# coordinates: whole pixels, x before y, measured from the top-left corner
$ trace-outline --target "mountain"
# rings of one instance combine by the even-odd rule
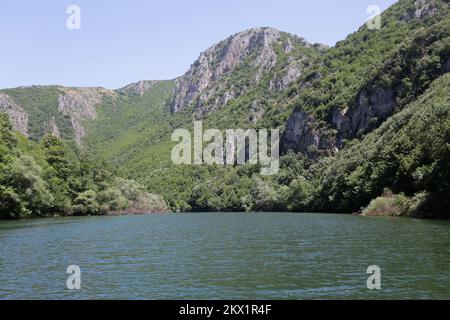
[[[433,80],[449,71],[450,62],[446,45],[449,36],[448,11],[448,1],[401,1],[382,14],[382,28],[378,30],[370,30],[364,26],[357,32],[340,42],[323,56],[323,64],[314,67],[298,82],[298,88],[307,87],[303,90],[299,90],[292,100],[297,109],[292,114],[286,125],[283,149],[305,153],[311,145],[327,154],[333,154],[344,146],[345,141],[360,137],[376,128],[393,114],[415,99],[426,89]],[[310,128],[303,131],[298,129]]]
[[[384,188],[388,187],[395,192],[421,196],[416,199],[417,210],[424,209],[426,215],[435,213],[440,216],[448,216],[450,185],[447,178],[450,173],[450,105],[450,74],[447,73],[432,82],[429,88],[415,100],[390,117],[377,129],[350,144],[334,157],[328,159],[324,158],[314,164],[310,169],[320,180],[318,194],[314,206],[323,211],[334,210],[346,212],[366,206],[374,198],[382,194]]]
[[[223,107],[231,100],[238,99],[264,81],[267,74],[271,74],[270,82],[265,84],[267,90],[282,90],[299,77],[303,70],[313,62],[318,54],[318,50],[304,40],[293,35],[270,28],[257,28],[240,32],[213,46],[201,54],[185,75],[177,79],[173,95],[170,101],[171,112],[177,112],[191,106],[199,113],[206,113],[212,110]]]
[[[118,175],[139,181],[151,192],[162,195],[173,210],[222,211],[277,210],[344,212],[358,211],[387,191],[404,195],[403,214],[445,216],[450,212],[448,179],[449,129],[450,13],[449,0],[400,0],[381,15],[381,28],[373,31],[364,25],[331,48],[318,44],[311,44],[297,36],[267,27],[251,29],[233,35],[203,52],[184,75],[174,80],[137,82],[119,89],[46,87],[37,86],[0,90],[0,109],[7,113],[14,129],[38,142],[47,133],[75,142],[83,151],[107,162],[114,167]],[[171,134],[177,127],[192,130],[193,120],[203,120],[203,128],[281,128],[281,172],[273,177],[260,177],[258,168],[248,164],[241,166],[176,166],[171,161]]]
[[[0,110],[5,110],[10,116],[14,127],[20,128],[20,132],[25,135],[36,141],[43,137],[45,133],[50,132],[64,139],[74,139],[79,145],[85,134],[84,121],[93,120],[97,117],[96,106],[101,103],[104,99],[113,98],[117,93],[103,88],[70,88],[58,86],[32,86],[12,89],[6,89],[1,91]],[[26,116],[18,116],[21,114],[26,114]]]

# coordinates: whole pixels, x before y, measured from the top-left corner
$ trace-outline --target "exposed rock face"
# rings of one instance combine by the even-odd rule
[[[21,133],[26,136],[28,136],[27,132],[28,128],[28,114],[19,106],[7,95],[1,92],[0,93],[0,110],[8,114],[10,120],[12,125],[13,129]]]
[[[416,19],[424,19],[433,15],[437,12],[437,8],[435,3],[431,0],[416,0],[415,3],[415,7],[412,11],[408,12],[407,16],[403,18],[405,19],[404,20],[408,21],[415,18]]]
[[[303,69],[303,66],[298,62],[297,61],[290,63],[286,68],[286,72],[281,77],[277,77],[271,80],[269,86],[270,90],[282,91],[288,88],[289,85],[299,78],[302,73]]]
[[[277,62],[277,55],[273,47],[275,43],[280,44],[287,53],[294,48],[294,42],[306,44],[306,41],[294,36],[284,36],[280,31],[270,28],[259,28],[248,30],[234,35],[203,52],[185,75],[177,79],[170,105],[172,112],[177,112],[192,104],[196,108],[213,109],[225,105],[229,100],[234,99],[242,95],[252,86],[258,83],[266,71],[271,69]],[[247,77],[250,83],[248,85],[234,86],[225,80],[245,62],[249,65],[249,70],[241,77]],[[280,82],[286,83],[298,73],[293,68],[287,77]]]
[[[423,19],[427,17],[431,16],[435,14],[437,10],[436,5],[430,0],[416,0],[415,5],[416,9],[414,13],[414,16],[419,19]]]
[[[319,150],[328,154],[336,153],[343,145],[344,139],[352,139],[360,136],[376,128],[390,116],[394,113],[396,106],[395,94],[392,89],[380,88],[376,87],[369,89],[363,89],[357,96],[353,104],[345,110],[335,110],[331,121],[332,126],[337,129],[337,135],[330,135],[323,125],[318,125],[314,119],[306,113],[298,110],[294,112],[288,120],[286,126],[282,139],[282,151],[286,152],[289,150],[302,153],[313,159]]]
[[[47,130],[54,136],[58,138],[61,138],[61,134],[60,133],[59,128],[56,123],[55,117],[52,117],[49,122],[47,126]]]
[[[59,88],[63,92],[58,99],[58,112],[62,113],[65,116],[70,117],[71,122],[74,133],[74,138],[77,144],[81,145],[81,141],[85,133],[85,129],[83,125],[83,120],[90,119],[95,119],[97,114],[96,113],[95,106],[101,103],[104,95],[114,95],[114,92],[106,89],[100,88]]]
[[[338,129],[337,147],[341,148],[343,139],[351,139],[362,135],[378,127],[380,123],[385,120],[394,113],[396,107],[396,103],[394,91],[389,88],[382,88],[377,87],[369,89],[363,89],[357,96],[354,103],[347,109],[341,110],[335,110],[333,115],[332,124]]]
[[[334,139],[328,138],[321,128],[318,128],[316,121],[305,112],[296,109],[287,122],[286,127],[281,140],[281,148],[284,154],[285,153],[290,150],[302,153],[311,158],[316,158],[318,150],[323,150],[332,153],[336,151],[334,147]]]
[[[117,90],[115,92],[127,94],[134,93],[135,93],[139,95],[143,95],[144,94],[149,90],[156,84],[159,82],[157,81],[143,80],[145,81],[141,81],[127,85],[124,87]]]

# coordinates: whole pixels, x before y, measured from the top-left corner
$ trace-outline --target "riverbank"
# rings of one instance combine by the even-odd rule
[[[412,197],[408,197],[402,194],[395,194],[386,188],[382,196],[378,197],[370,202],[370,204],[359,213],[362,216],[380,216],[405,217],[427,219],[450,219],[450,214],[445,212],[432,212],[424,210],[423,208],[428,208],[432,207],[432,202],[433,200],[430,194],[423,192],[417,194]]]
[[[166,208],[152,209],[145,209],[147,210],[136,208],[132,208],[119,211],[107,211],[101,214],[85,214],[81,215],[77,214],[59,214],[37,215],[33,214],[20,217],[21,218],[0,218],[0,221],[13,221],[34,219],[55,218],[63,218],[86,217],[100,217],[123,216],[128,216],[151,215],[168,214],[172,212]]]
[[[96,217],[108,217],[131,216],[162,215],[173,214],[182,215],[188,213],[195,213],[214,214],[219,212],[209,212],[189,211],[184,213],[176,212],[167,209],[165,210],[143,210],[129,209],[131,210],[114,211],[110,211],[103,214],[69,215],[65,214],[41,215],[31,215],[22,217],[19,219],[0,219],[0,221],[13,221],[35,219],[53,218]],[[431,214],[426,214],[406,215],[398,214],[398,209],[394,209],[391,207],[384,211],[380,211],[369,209],[365,209],[362,211],[351,213],[332,213],[310,212],[290,212],[292,211],[276,212],[276,213],[281,215],[286,214],[306,214],[329,215],[337,215],[348,216],[350,215],[371,218],[369,217],[391,217],[427,220],[450,220],[450,216],[438,216]],[[260,212],[220,212],[224,214],[238,213],[244,215],[251,213],[257,214],[274,213],[272,212],[258,211]]]

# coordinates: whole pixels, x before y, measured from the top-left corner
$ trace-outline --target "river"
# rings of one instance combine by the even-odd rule
[[[450,221],[434,221],[403,218],[372,218],[347,215],[296,213],[190,213],[158,215],[106,217],[55,218],[14,221],[0,221],[0,299],[414,299],[450,299]],[[81,290],[69,290],[65,284],[69,276],[66,272],[68,265],[78,265],[81,271]],[[381,290],[368,290],[367,285],[367,266],[378,265],[381,271]]]

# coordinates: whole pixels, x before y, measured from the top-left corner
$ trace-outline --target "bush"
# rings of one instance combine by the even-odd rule
[[[54,199],[49,189],[47,184],[42,177],[42,169],[31,156],[25,155],[18,158],[16,158],[12,165],[10,173],[10,179],[14,181],[15,189],[20,198],[20,202],[30,211],[38,215],[44,215],[51,210]]]
[[[80,193],[74,201],[73,211],[74,215],[88,215],[90,214],[95,215],[99,213],[100,211],[100,205],[98,204],[95,191],[91,190],[89,190],[82,193]]]
[[[290,210],[299,211],[303,211],[307,210],[310,206],[312,199],[314,190],[311,184],[303,177],[301,176],[290,183],[289,190],[288,201]]]
[[[375,199],[371,201],[369,205],[362,212],[362,216],[404,216],[409,215],[410,209],[410,202],[408,198],[403,195],[397,195],[393,194],[390,190],[386,190],[382,196]]]
[[[0,219],[19,219],[23,215],[27,213],[27,211],[23,205],[18,194],[11,188],[4,186],[0,185]]]

